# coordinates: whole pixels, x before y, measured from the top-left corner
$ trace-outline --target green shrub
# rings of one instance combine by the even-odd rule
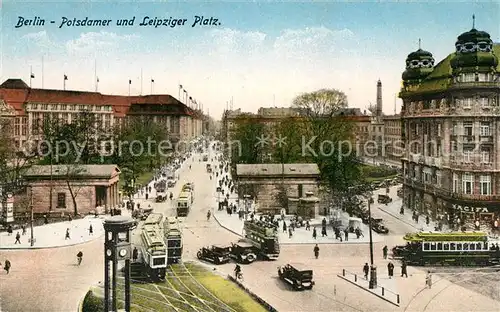
[[[91,290],[89,290],[86,295],[83,302],[82,307],[82,311],[85,312],[103,312],[104,310],[104,299],[99,297],[95,296]]]

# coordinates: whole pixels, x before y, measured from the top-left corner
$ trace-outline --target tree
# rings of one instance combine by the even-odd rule
[[[272,152],[272,158],[275,162],[282,163],[297,163],[305,161],[301,151],[301,144],[304,133],[304,118],[289,117],[281,120],[275,124],[272,131],[277,141],[282,140],[282,142],[275,143]]]
[[[229,148],[231,152],[231,159],[233,164],[239,163],[246,164],[253,164],[262,163],[265,159],[264,151],[266,147],[259,141],[265,137],[267,138],[264,126],[258,119],[248,118],[241,118],[236,122],[236,126],[232,130],[230,137]]]
[[[66,184],[72,200],[74,211],[74,216],[78,216],[78,204],[77,200],[78,195],[82,193],[85,188],[85,186],[79,182],[82,178],[83,173],[85,173],[85,169],[81,165],[75,164],[68,164],[63,167],[64,173],[63,171],[64,180]]]
[[[370,102],[370,103],[367,109],[371,114],[373,116],[375,116],[377,113],[377,106],[374,104]]]
[[[322,177],[322,181],[327,183],[333,189],[344,189],[356,182],[359,177],[358,163],[357,156],[351,142],[354,142],[353,122],[341,114],[340,110],[347,107],[347,96],[341,91],[333,89],[322,89],[317,91],[300,95],[293,100],[293,106],[299,110],[305,121],[301,130],[304,136],[302,142],[302,150],[307,152],[306,159],[317,164],[320,170]]]
[[[285,185],[283,184],[277,184],[276,187],[275,191],[273,195],[274,199],[280,208],[285,208],[287,212],[288,210],[288,196]]]

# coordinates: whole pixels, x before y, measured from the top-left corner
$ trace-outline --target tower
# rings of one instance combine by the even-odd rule
[[[376,110],[376,115],[377,117],[381,117],[382,115],[382,84],[380,78],[377,83],[377,87]]]

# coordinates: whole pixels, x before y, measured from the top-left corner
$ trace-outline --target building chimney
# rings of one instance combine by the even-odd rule
[[[382,84],[380,78],[377,83],[377,89],[376,108],[376,116],[378,117],[382,116]]]

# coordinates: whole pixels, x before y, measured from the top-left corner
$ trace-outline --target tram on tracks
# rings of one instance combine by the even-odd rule
[[[498,249],[498,245],[489,240],[488,234],[483,232],[457,232],[445,233],[423,232],[405,234],[404,238],[408,243],[404,246],[397,246],[392,249],[394,258],[404,259],[407,264],[424,266],[425,265],[481,266],[495,265],[500,263],[500,252]]]
[[[160,228],[157,224],[144,224],[141,231],[142,244],[141,249],[143,262],[149,276],[154,280],[164,279],[166,274],[167,262],[167,249]]]
[[[183,242],[182,233],[178,219],[174,217],[170,217],[165,219],[164,224],[164,239],[166,243],[167,247],[167,263],[170,264],[175,263],[179,263],[182,258],[183,246]]]

